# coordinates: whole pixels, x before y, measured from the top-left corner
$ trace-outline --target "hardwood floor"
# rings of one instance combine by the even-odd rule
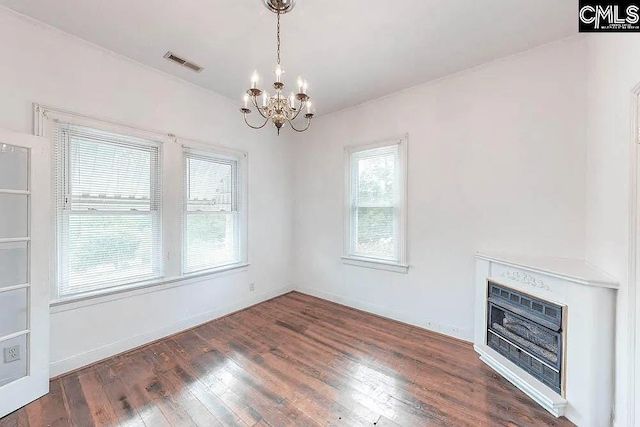
[[[305,295],[294,292],[51,381],[51,393],[1,420],[0,426],[174,426],[316,426],[321,425],[432,426],[572,426],[566,419],[555,419],[526,396],[479,361],[470,344]]]

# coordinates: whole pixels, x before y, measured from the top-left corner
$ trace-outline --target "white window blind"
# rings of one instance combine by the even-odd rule
[[[346,242],[346,256],[404,265],[406,261],[405,241],[406,187],[404,140],[390,142],[386,145],[377,144],[373,147],[369,146],[347,148],[348,220]]]
[[[184,149],[184,186],[185,190],[183,224],[183,273],[191,273],[240,264],[243,260],[240,235],[242,219],[241,212],[240,181],[241,177],[238,159],[223,155],[218,155],[200,150]]]
[[[154,141],[71,124],[59,123],[56,131],[57,235],[57,251],[58,299],[162,278],[162,257],[160,144]]]

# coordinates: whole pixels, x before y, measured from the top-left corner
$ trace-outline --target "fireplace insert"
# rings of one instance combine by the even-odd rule
[[[523,369],[559,394],[562,394],[564,341],[563,332],[563,318],[566,314],[562,306],[540,299],[493,282],[489,280],[488,284],[487,329],[487,345]]]

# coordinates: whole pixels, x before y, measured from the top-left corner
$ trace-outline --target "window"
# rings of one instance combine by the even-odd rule
[[[243,256],[241,241],[241,215],[239,159],[232,156],[220,155],[205,151],[186,149],[184,153],[184,176],[185,193],[183,223],[183,273],[190,273],[224,267],[241,263]]]
[[[347,147],[345,153],[347,210],[346,214],[345,259],[347,263],[370,267],[383,268],[406,273],[406,147],[407,139],[404,137],[375,144]]]
[[[197,276],[208,276],[244,271],[248,266],[247,152],[179,138],[172,134],[165,134],[101,120],[36,104],[34,129],[37,135],[52,139],[55,144],[53,163],[55,167],[55,248],[51,254],[55,271],[52,287],[52,307],[72,302],[77,306],[83,306],[82,300],[128,291],[143,293],[143,288],[180,286],[198,280]]]
[[[57,180],[57,288],[58,298],[84,294],[159,278],[163,275],[162,256],[160,154],[160,144],[153,141],[71,124],[60,123],[57,127],[56,144]]]

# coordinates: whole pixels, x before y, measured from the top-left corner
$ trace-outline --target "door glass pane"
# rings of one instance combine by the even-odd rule
[[[0,189],[11,190],[27,190],[28,162],[28,150],[24,148],[5,144],[0,141]]]
[[[0,387],[10,383],[27,375],[27,339],[28,335],[23,335],[9,340],[0,342],[0,348],[4,349],[5,348],[15,349],[17,346],[18,355],[18,359],[4,363],[4,358],[2,354],[0,354]]]
[[[23,330],[27,329],[27,310],[28,306],[27,301],[27,289],[20,289],[1,293],[0,294],[0,338]]]
[[[10,243],[0,243],[0,288],[16,285],[24,284],[28,282],[28,265],[27,242],[14,242]]]
[[[28,237],[28,195],[4,194],[0,194],[0,239],[5,238],[11,238]]]

